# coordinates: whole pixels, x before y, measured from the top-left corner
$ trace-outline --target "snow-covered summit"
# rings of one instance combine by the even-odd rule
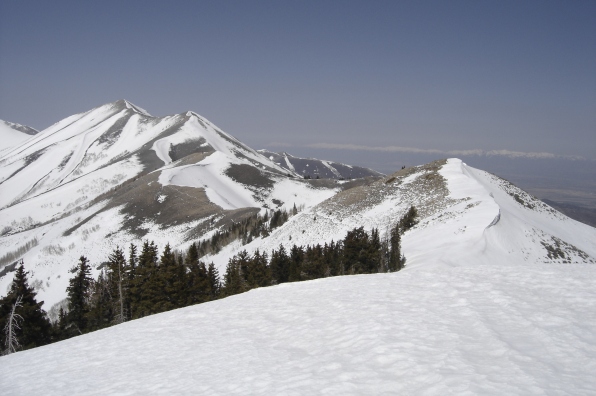
[[[84,253],[98,266],[116,245],[126,246],[131,242],[139,243],[142,238],[156,239],[162,246],[169,241],[174,248],[183,245],[265,209],[290,208],[294,205],[311,206],[332,195],[342,187],[336,183],[316,186],[305,181],[220,129],[205,118],[191,111],[157,118],[128,101],[120,100],[65,118],[9,150],[0,158],[0,219],[0,247],[4,256],[0,258],[0,291],[10,282],[10,271],[5,267],[20,258],[24,258],[27,267],[38,279],[45,278],[40,294],[49,306],[64,298],[67,269]]]

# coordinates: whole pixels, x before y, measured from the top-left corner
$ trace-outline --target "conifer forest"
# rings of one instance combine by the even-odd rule
[[[282,245],[268,253],[257,250],[251,256],[244,250],[232,257],[221,275],[216,267],[201,260],[205,254],[216,251],[234,239],[241,239],[244,244],[261,235],[265,235],[288,220],[295,212],[274,211],[271,216],[255,216],[213,235],[210,240],[193,242],[185,252],[173,251],[168,243],[161,252],[153,241],[144,241],[140,247],[132,244],[125,249],[116,247],[103,263],[99,263],[100,273],[96,280],[91,277],[91,264],[84,255],[72,268],[65,307],[60,309],[57,320],[52,324],[36,298],[36,292],[30,284],[22,261],[18,264],[11,287],[6,296],[0,300],[0,320],[2,353],[6,354],[47,344],[154,314],[235,295],[256,288],[335,276],[392,272],[398,271],[404,267],[406,260],[401,251],[401,235],[416,224],[417,211],[413,206],[382,240],[377,228],[367,232],[363,227],[355,228],[347,233],[342,241],[303,246],[294,245],[288,250]]]

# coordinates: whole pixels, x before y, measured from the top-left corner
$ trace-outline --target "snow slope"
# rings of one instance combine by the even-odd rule
[[[244,246],[229,246],[217,255],[208,258],[224,270],[229,258],[245,248],[250,254],[256,250],[270,251],[283,244],[287,250],[294,244],[303,246],[341,240],[349,230],[362,226],[366,229],[378,228],[383,238],[412,205],[417,206],[421,223],[403,237],[402,244],[409,265],[425,265],[436,262],[454,266],[465,260],[480,264],[507,263],[520,265],[542,263],[596,263],[596,229],[569,218],[502,179],[483,171],[468,166],[458,159],[449,159],[444,164],[438,162],[401,171],[387,178],[368,185],[342,192],[294,217],[264,240],[259,238]],[[555,257],[548,250],[561,252]]]
[[[315,394],[488,395],[593,395],[596,390],[596,309],[596,266],[543,264],[524,266],[502,263],[486,266],[460,261],[461,266],[446,268],[417,267],[390,274],[348,276],[263,288],[214,302],[163,313],[44,347],[0,357],[0,383],[5,394],[50,395],[64,394],[93,395],[116,394],[277,394],[292,395]]]
[[[38,133],[38,131],[32,128],[18,124],[0,120],[0,157],[6,152],[30,139],[34,135]]]

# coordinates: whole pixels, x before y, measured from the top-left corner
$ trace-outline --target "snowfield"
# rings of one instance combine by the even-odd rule
[[[9,151],[14,147],[19,145],[25,142],[39,132],[32,128],[18,124],[0,120],[0,156]]]
[[[524,266],[501,263],[489,267],[466,262],[457,268],[429,262],[424,267],[408,268],[398,273],[337,277],[259,289],[221,300],[148,317],[44,347],[17,353],[0,358],[0,381],[4,394],[43,395],[72,394],[276,394],[292,395],[315,394],[487,395],[593,395],[596,391],[596,266],[547,264]]]

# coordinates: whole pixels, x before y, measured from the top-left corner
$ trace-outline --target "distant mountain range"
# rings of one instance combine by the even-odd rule
[[[329,161],[310,158],[308,159],[294,156],[285,152],[280,153],[276,153],[266,150],[258,150],[259,152],[285,169],[296,173],[306,178],[338,179],[342,180],[360,178],[374,176],[383,176],[382,173],[366,168]]]

